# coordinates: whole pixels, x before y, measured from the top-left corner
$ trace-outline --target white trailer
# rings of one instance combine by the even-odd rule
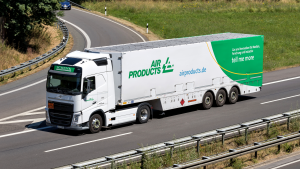
[[[48,125],[66,129],[81,130],[89,129],[93,133],[100,131],[101,127],[108,127],[129,122],[146,123],[153,115],[153,109],[163,111],[184,107],[201,103],[204,109],[208,109],[214,104],[220,107],[224,105],[226,101],[232,104],[236,103],[240,94],[247,94],[261,91],[263,64],[263,36],[257,35],[230,33],[219,34],[148,42],[91,48],[86,49],[82,52],[77,51],[70,53],[64,58],[53,63],[48,72],[47,85],[46,121]]]

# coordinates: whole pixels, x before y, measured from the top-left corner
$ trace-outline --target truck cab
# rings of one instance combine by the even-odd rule
[[[115,109],[114,86],[112,68],[112,64],[109,54],[89,53],[76,51],[67,55],[66,57],[59,60],[52,64],[48,72],[46,88],[47,92],[46,107],[46,121],[47,125],[65,129],[80,130],[90,129],[93,132],[98,132],[103,124],[103,120],[105,120],[104,114],[95,115],[94,119],[90,120],[91,116],[95,112],[99,111],[106,112],[109,110]]]

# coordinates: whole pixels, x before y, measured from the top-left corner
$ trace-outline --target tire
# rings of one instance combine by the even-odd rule
[[[150,115],[150,110],[148,106],[146,105],[141,105],[143,106],[139,106],[136,114],[137,116],[137,120],[136,118],[137,123],[141,124],[143,123],[147,123],[149,119]]]
[[[203,109],[206,110],[211,108],[213,104],[213,96],[211,92],[207,92],[203,97],[202,104]]]
[[[228,103],[233,104],[235,104],[238,100],[239,95],[238,90],[236,87],[232,87],[229,93],[228,99]]]
[[[216,97],[216,101],[215,102],[217,107],[221,107],[225,104],[226,100],[226,92],[222,89],[220,89],[217,94]]]
[[[71,7],[68,9],[71,10]]]
[[[103,122],[101,116],[99,114],[95,114],[92,116],[91,117],[89,121],[89,131],[92,133],[97,133],[101,130]]]

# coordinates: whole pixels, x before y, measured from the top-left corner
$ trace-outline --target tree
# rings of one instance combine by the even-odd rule
[[[15,47],[22,48],[26,47],[28,37],[33,29],[33,28],[37,26],[43,28],[43,25],[51,25],[56,19],[56,13],[55,11],[60,9],[60,5],[59,2],[63,0],[0,0],[0,15],[5,21],[4,26],[5,30],[4,35],[6,42],[7,43]]]

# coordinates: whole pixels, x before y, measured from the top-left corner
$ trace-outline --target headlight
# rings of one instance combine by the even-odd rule
[[[74,115],[73,123],[74,122],[76,122],[77,123],[80,116],[80,114],[76,115]]]

